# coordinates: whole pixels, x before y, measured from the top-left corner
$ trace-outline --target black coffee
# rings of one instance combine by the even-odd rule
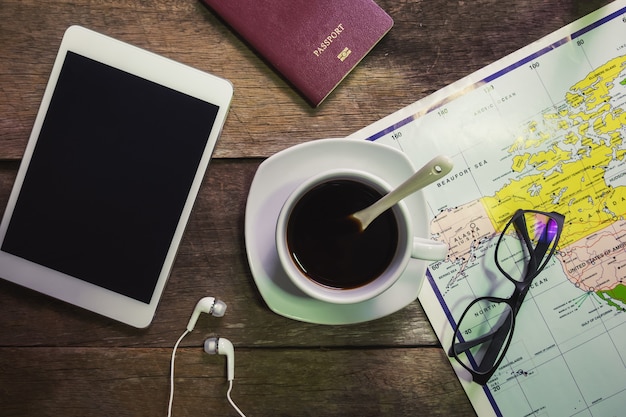
[[[358,287],[367,284],[379,276],[390,264],[395,254],[398,240],[398,226],[393,212],[389,209],[372,222],[364,231],[360,230],[357,224],[349,219],[349,215],[370,205],[382,197],[381,193],[364,184],[349,180],[333,180],[317,186],[304,195],[295,205],[287,225],[287,243],[294,261],[309,278],[325,286],[345,289]]]

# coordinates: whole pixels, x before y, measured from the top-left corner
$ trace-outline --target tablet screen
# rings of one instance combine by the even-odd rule
[[[217,106],[72,52],[68,51],[2,244],[3,251],[145,303],[150,302],[166,256],[219,109]]]

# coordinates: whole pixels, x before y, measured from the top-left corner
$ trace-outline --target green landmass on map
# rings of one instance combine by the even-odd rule
[[[609,306],[615,307],[622,311],[626,311],[623,305],[616,304],[614,301],[615,299],[620,300],[626,300],[626,286],[622,284],[619,284],[611,290],[605,291],[599,291],[598,296],[608,303]]]

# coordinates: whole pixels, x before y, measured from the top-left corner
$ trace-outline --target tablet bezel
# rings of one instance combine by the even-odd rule
[[[61,42],[21,164],[0,225],[0,248],[4,240],[14,209],[49,107],[67,52],[71,51],[75,53],[212,104],[219,108],[212,128],[177,225],[149,303],[142,302],[7,253],[0,249],[0,278],[7,280],[138,328],[145,328],[151,323],[174,262],[177,250],[217,140],[223,127],[233,94],[232,84],[226,80],[79,26],[71,26],[66,31]]]

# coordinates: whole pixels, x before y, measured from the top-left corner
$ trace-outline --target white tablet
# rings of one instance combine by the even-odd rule
[[[64,35],[0,228],[0,277],[10,281],[136,327],[145,327],[150,324],[174,261],[175,255],[214,147],[224,123],[232,96],[232,85],[227,81],[81,27],[73,26]]]

